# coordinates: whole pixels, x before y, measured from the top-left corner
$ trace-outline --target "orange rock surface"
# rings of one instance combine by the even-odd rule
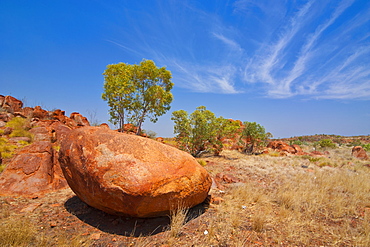
[[[117,132],[106,128],[94,127],[82,127],[68,133],[62,143],[59,155],[59,159],[64,175],[73,191],[86,203],[110,214],[125,215],[136,217],[152,217],[162,215],[168,215],[169,211],[178,207],[191,207],[203,202],[206,198],[212,183],[210,176],[204,168],[190,155],[177,149],[147,138]]]

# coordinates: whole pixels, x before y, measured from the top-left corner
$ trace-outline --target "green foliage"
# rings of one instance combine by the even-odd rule
[[[298,140],[294,140],[290,141],[290,143],[288,144],[293,145],[297,145],[301,146],[304,145],[304,141],[303,143],[299,138]]]
[[[52,148],[58,152],[59,152],[59,151],[61,147],[60,145],[53,145]]]
[[[370,151],[370,143],[366,143],[368,144],[363,144],[362,147],[363,147],[365,151]]]
[[[0,149],[1,157],[5,159],[13,157],[14,151],[17,147],[18,146],[10,144],[6,138],[0,137]]]
[[[28,128],[29,120],[21,117],[14,117],[16,118],[12,118],[8,123],[7,121],[6,127],[9,127],[13,129],[13,130],[9,136],[10,137],[29,137],[31,140],[32,142],[33,135],[28,131],[29,127]]]
[[[245,122],[243,123],[245,127],[242,132],[240,137],[240,141],[244,146],[244,150],[245,152],[250,154],[255,153],[262,147],[266,145],[268,139],[272,137],[271,133],[266,133],[265,128],[259,124],[255,122]]]
[[[213,112],[207,110],[205,106],[200,106],[189,116],[187,112],[183,110],[173,112],[171,120],[175,122],[174,128],[174,132],[176,135],[176,139],[179,144],[180,148],[190,153],[196,157],[200,156],[204,152],[212,151],[217,155],[222,151],[223,147],[222,139],[235,135],[236,130],[240,128],[239,123],[225,119],[221,117],[217,118]]]
[[[322,148],[335,148],[336,146],[336,144],[330,139],[323,139],[318,142],[318,146]]]
[[[350,144],[350,146],[362,146],[363,145],[360,140],[353,140]]]
[[[114,124],[118,124],[122,132],[125,120],[138,127],[138,135],[141,131],[141,125],[147,117],[153,122],[157,121],[159,117],[168,111],[173,98],[171,91],[173,84],[171,81],[172,76],[170,71],[163,67],[158,68],[152,60],[144,60],[138,65],[133,65],[122,63],[109,65],[103,74],[105,79],[104,88],[104,92],[102,95],[103,100],[107,101],[110,108],[110,121]]]
[[[19,117],[14,117],[16,118],[12,118],[11,120],[6,123],[6,127],[9,127],[13,129],[23,129],[25,127],[27,120],[25,118]]]
[[[314,163],[320,161],[324,160],[323,159],[322,157],[313,157],[309,155],[304,155],[300,156],[300,158],[309,160],[310,162]]]
[[[202,166],[208,165],[207,164],[207,162],[205,160],[201,159],[197,160],[198,163]]]

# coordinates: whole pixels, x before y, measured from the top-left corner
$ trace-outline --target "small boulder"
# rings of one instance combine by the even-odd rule
[[[77,126],[88,126],[90,125],[89,122],[86,117],[83,117],[80,113],[74,112],[72,114],[71,112],[70,119],[74,120],[74,122],[75,122]]]
[[[111,214],[139,217],[151,217],[168,215],[171,210],[179,206],[192,207],[204,201],[207,197],[212,181],[207,171],[189,154],[151,139],[117,132],[106,128],[87,126],[70,131],[62,142],[59,154],[59,160],[64,174],[71,188],[82,201],[96,208]]]
[[[267,148],[269,148],[280,151],[280,152],[284,152],[288,153],[293,154],[297,153],[297,151],[296,147],[291,146],[288,144],[282,141],[271,141],[267,146]]]
[[[41,120],[42,119],[47,119],[48,117],[48,111],[47,111],[43,109],[39,106],[36,106],[33,111],[32,116],[32,117],[37,118]]]
[[[35,142],[40,141],[50,141],[51,137],[50,137],[48,129],[45,127],[37,127],[30,129],[30,131],[29,132],[33,134],[33,139]]]
[[[369,158],[366,152],[363,148],[364,147],[359,146],[355,146],[354,148],[353,146],[352,152],[352,156],[359,159],[365,160],[369,159]]]

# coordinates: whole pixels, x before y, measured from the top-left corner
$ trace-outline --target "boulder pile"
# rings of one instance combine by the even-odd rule
[[[270,148],[288,154],[303,155],[305,154],[299,145],[290,145],[282,141],[271,141],[267,146],[267,148]]]
[[[5,169],[0,175],[0,195],[9,195],[36,196],[46,192],[60,189],[68,186],[66,181],[63,176],[58,159],[58,151],[61,141],[70,130],[84,126],[89,125],[88,120],[80,114],[75,112],[70,115],[70,117],[65,116],[65,112],[61,110],[47,111],[38,106],[33,108],[29,107],[23,107],[23,102],[11,96],[6,96],[0,95],[0,123],[1,137],[7,139],[10,145],[21,146],[20,141],[27,142],[31,142],[31,137],[9,137],[14,130],[5,124],[16,117],[29,119],[27,128],[32,135],[32,144],[24,147],[17,152],[12,159],[7,160],[7,165]]]

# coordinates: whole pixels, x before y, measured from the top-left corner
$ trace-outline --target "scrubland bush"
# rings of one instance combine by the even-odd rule
[[[9,127],[13,129],[10,135],[8,136],[13,137],[29,137],[32,141],[33,135],[28,131],[29,129],[29,122],[27,119],[20,117],[14,117],[16,118],[12,118],[8,123],[7,121],[6,127]]]
[[[5,159],[11,158],[13,156],[14,152],[14,150],[18,147],[15,145],[10,144],[8,140],[6,138],[2,137],[0,137],[0,149],[1,157]]]
[[[366,144],[364,144],[361,146],[365,149],[363,150],[370,151],[370,143]]]
[[[315,148],[320,148],[324,149],[329,148],[335,148],[336,146],[336,144],[330,139],[323,139],[313,144]]]
[[[214,152],[217,156],[223,149],[223,143],[221,139],[235,136],[236,132],[240,127],[239,123],[235,121],[231,121],[222,117],[216,117],[214,113],[208,110],[203,106],[199,106],[190,116],[185,110],[179,110],[172,113],[171,121],[172,119],[175,123],[174,130],[176,140],[180,149],[188,152],[195,157],[199,157],[203,152]]]

